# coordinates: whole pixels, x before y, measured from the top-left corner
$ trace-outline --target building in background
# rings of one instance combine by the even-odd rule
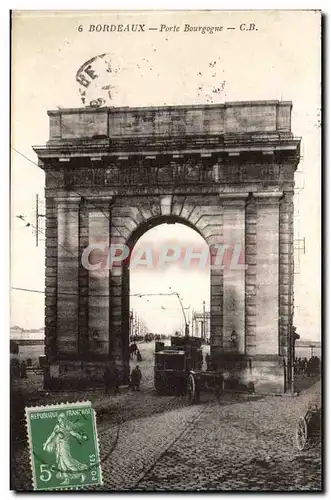
[[[45,337],[44,328],[36,329],[26,330],[17,326],[13,326],[10,330],[10,340],[15,343],[18,347],[18,354],[12,355],[20,361],[26,360],[28,366],[40,361],[39,360],[39,356],[44,356],[45,352]]]
[[[205,339],[210,339],[210,312],[208,311],[202,312],[204,311],[193,311],[192,316],[192,335],[198,337]]]
[[[312,341],[302,339],[304,340],[296,340],[295,345],[295,357],[300,358],[306,358],[308,359],[313,356],[318,356],[316,357],[321,358],[322,354],[321,342],[317,341]]]

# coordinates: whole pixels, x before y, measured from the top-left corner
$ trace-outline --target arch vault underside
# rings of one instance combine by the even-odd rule
[[[34,147],[46,176],[46,284],[45,341],[50,370],[46,385],[99,384],[105,364],[110,356],[116,360],[126,382],[128,375],[128,326],[129,308],[127,278],[124,265],[117,266],[98,275],[82,266],[81,255],[90,244],[101,242],[107,245],[128,243],[154,225],[171,218],[198,230],[210,247],[221,244],[241,247],[247,268],[230,269],[213,266],[210,271],[211,353],[214,359],[233,359],[237,371],[245,378],[248,369],[257,389],[283,392],[287,385],[284,365],[288,365],[293,312],[293,204],[294,174],[299,158],[300,141],[294,138],[290,128],[291,102],[264,101],[206,106],[147,108],[92,108],[50,111],[50,139],[45,147]],[[235,347],[229,340],[233,329],[238,336]]]

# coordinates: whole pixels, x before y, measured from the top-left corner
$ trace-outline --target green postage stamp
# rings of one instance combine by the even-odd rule
[[[25,408],[30,452],[30,457],[34,490],[77,489],[92,485],[102,485],[102,474],[100,462],[95,413],[90,401],[73,403]]]

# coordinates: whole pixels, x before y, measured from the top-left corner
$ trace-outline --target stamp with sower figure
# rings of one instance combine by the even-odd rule
[[[102,484],[102,474],[100,462],[95,413],[90,402],[83,402],[25,408],[31,462],[33,485],[34,490],[73,489]]]

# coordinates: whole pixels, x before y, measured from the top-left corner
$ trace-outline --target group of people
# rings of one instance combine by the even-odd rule
[[[27,377],[27,364],[24,360],[20,362],[18,359],[12,358],[14,359],[11,359],[10,367],[11,377],[16,378],[26,379]]]
[[[130,343],[143,342],[147,343],[150,342],[155,341],[153,340],[160,341],[165,340],[170,338],[170,336],[168,335],[160,334],[148,333],[144,335],[132,335],[128,338]]]
[[[307,358],[295,358],[294,367],[295,372],[296,374],[303,373],[309,376],[313,376],[319,374],[320,372],[320,358],[316,356],[312,356],[308,361]]]

